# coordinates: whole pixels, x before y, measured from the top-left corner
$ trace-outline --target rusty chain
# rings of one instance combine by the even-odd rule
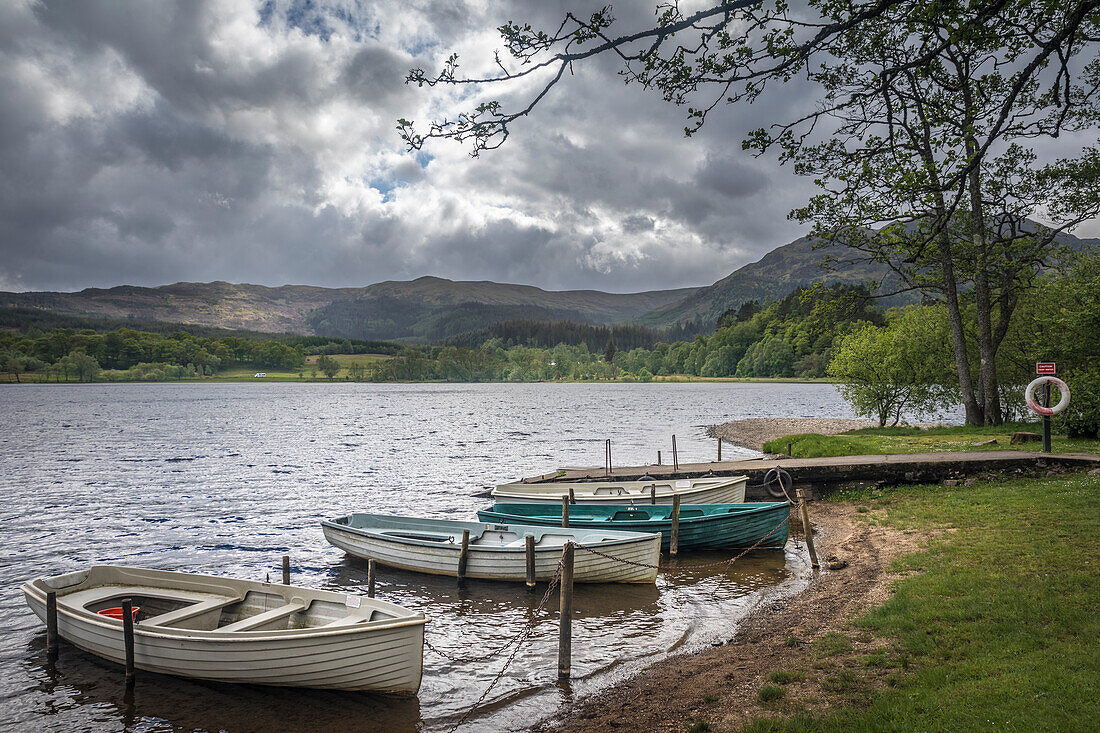
[[[498,672],[479,698],[447,732],[452,733],[456,732],[482,704],[510,666],[521,647],[522,643],[534,630],[536,620],[532,617],[520,632],[491,654],[466,660],[468,662],[482,661],[503,652],[506,648],[514,643],[514,648]],[[558,563],[544,595],[534,611],[535,615],[544,608],[554,589],[559,583],[564,567],[564,556]],[[459,661],[439,651],[429,644],[425,638],[425,645],[431,650],[452,661]]]

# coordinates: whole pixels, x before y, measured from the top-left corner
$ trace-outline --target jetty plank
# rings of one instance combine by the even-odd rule
[[[758,458],[685,464],[676,467],[668,465],[624,466],[614,467],[609,474],[601,467],[560,469],[523,479],[523,483],[564,482],[586,480],[638,480],[644,477],[691,478],[706,476],[745,475],[750,478],[746,499],[771,499],[762,486],[764,475],[769,469],[780,468],[790,473],[796,485],[817,496],[840,485],[863,481],[887,484],[926,483],[972,477],[987,473],[1021,472],[1030,474],[1052,469],[1085,470],[1100,468],[1100,455],[1080,453],[1054,454],[1016,450],[978,451],[842,456],[811,458],[793,458],[765,456]]]

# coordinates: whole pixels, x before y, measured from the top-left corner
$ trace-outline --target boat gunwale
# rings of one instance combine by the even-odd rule
[[[169,571],[153,571],[173,575],[184,575],[215,580],[229,580],[264,587],[286,588],[336,596],[354,596],[382,606],[376,609],[388,613],[390,608],[400,609],[403,613],[391,619],[367,620],[331,628],[323,626],[286,629],[230,631],[191,629],[167,626],[144,626],[139,622],[133,625],[135,636],[164,639],[192,639],[196,641],[221,641],[244,642],[295,640],[361,634],[427,624],[432,620],[421,611],[414,611],[395,604],[361,595],[244,580]],[[59,595],[57,609],[59,618],[63,617],[70,621],[114,632],[122,632],[123,623],[121,619],[113,619],[63,602],[63,596]],[[25,581],[19,589],[26,596],[45,607],[47,590],[36,584],[53,576],[46,576]],[[107,565],[88,568],[101,567],[124,570],[153,570],[149,569]],[[317,600],[337,602],[333,599],[313,597],[310,602]],[[106,587],[105,583],[89,587]],[[119,586],[124,592],[125,586]]]
[[[397,537],[373,530],[359,528],[337,523],[333,520],[322,520],[321,524],[323,528],[329,528],[400,545],[409,545],[432,548],[448,547],[460,551],[461,547],[458,542],[449,542],[441,544],[437,541],[422,540],[406,537]],[[607,529],[607,532],[622,535],[634,535],[627,537],[617,537],[595,543],[591,543],[574,540],[575,545],[604,548],[638,542],[660,536],[659,532],[639,532],[624,530]],[[475,545],[471,542],[469,551],[516,554],[525,552],[524,545],[502,546]],[[493,522],[478,522],[487,525],[486,530],[491,530],[493,525],[537,530],[542,534],[546,534],[548,529],[556,529],[552,526]],[[544,553],[560,554],[565,544],[541,548],[536,543],[535,554]],[[576,534],[573,527],[557,527],[557,529]],[[584,527],[585,531],[592,532],[600,529]],[[517,533],[519,537],[525,537],[527,533]]]
[[[776,511],[783,505],[787,505],[788,510],[795,505],[785,501],[780,502],[744,502],[750,504],[758,504],[762,506],[735,513],[734,512],[705,514],[701,516],[680,516],[677,524],[681,526],[734,517],[738,518]],[[483,513],[509,520],[513,517],[524,519],[536,518],[542,521],[550,521],[554,519],[553,514],[541,515],[523,515],[503,513],[496,514],[495,509],[478,510],[479,516]],[[654,505],[600,505],[600,509],[623,511],[643,509]],[[614,526],[616,519],[597,519],[571,514],[569,521],[583,523],[605,521]],[[652,522],[656,524],[665,524],[673,522],[671,516],[665,519],[627,519],[618,521],[634,523]],[[720,504],[681,504],[680,508],[681,512],[694,507],[703,507],[724,506]],[[552,504],[526,504],[523,506],[556,506]],[[655,505],[665,507],[671,511],[671,505]],[[560,510],[556,518],[560,521],[561,515]],[[585,525],[585,529],[591,528]]]
[[[517,497],[540,498],[569,495],[569,488],[573,488],[577,503],[627,496],[647,497],[651,495],[646,488],[655,484],[666,484],[665,480],[642,481],[633,480],[629,481],[557,482],[528,483],[516,482],[495,486],[490,493],[493,498],[502,497]],[[680,496],[685,497],[726,488],[743,482],[747,484],[748,476],[740,475],[729,477],[707,477],[703,479],[680,479],[694,482],[704,480],[713,481],[714,483],[702,486],[692,486],[678,489],[672,485],[668,490],[656,489],[656,496],[661,497]],[[636,484],[641,490],[635,494],[625,493],[600,495],[593,492],[577,492],[587,486],[595,486],[605,484]],[[566,487],[561,492],[551,493],[552,487]],[[531,491],[523,489],[536,489]]]

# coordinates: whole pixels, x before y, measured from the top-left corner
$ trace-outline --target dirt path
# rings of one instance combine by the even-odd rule
[[[883,603],[889,596],[889,563],[895,556],[917,550],[925,537],[880,527],[863,520],[880,512],[858,513],[854,504],[812,503],[811,516],[822,557],[832,556],[847,567],[820,572],[805,592],[781,602],[766,604],[749,617],[729,644],[693,654],[670,657],[615,688],[583,701],[547,729],[569,731],[632,730],[681,732],[699,721],[707,721],[710,731],[735,731],[756,718],[853,702],[853,688],[862,694],[888,674],[890,666],[868,671],[867,654],[886,653],[884,642],[851,628],[850,621],[865,610]],[[794,674],[798,682],[784,686],[782,701],[761,703],[757,693],[778,670]],[[834,684],[835,679],[845,679],[845,685]]]

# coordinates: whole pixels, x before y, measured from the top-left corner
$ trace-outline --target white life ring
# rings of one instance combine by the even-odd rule
[[[1068,406],[1070,399],[1070,391],[1065,382],[1053,376],[1041,376],[1029,383],[1025,390],[1025,400],[1029,408],[1034,412],[1040,415],[1047,416],[1058,414]],[[1047,408],[1041,405],[1035,399],[1035,390],[1043,384],[1051,384],[1060,390],[1061,398],[1055,406]]]

